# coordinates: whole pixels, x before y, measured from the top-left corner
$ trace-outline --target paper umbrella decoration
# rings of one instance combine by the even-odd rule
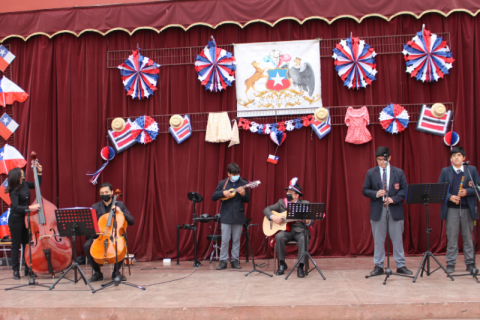
[[[136,141],[143,144],[151,143],[157,137],[159,130],[158,124],[152,117],[145,115],[144,116],[138,117],[132,124],[131,128],[131,132]]]
[[[409,116],[406,110],[401,106],[397,104],[390,104],[382,110],[379,116],[379,120],[381,125],[388,133],[395,134],[403,131],[407,128],[409,121]]]
[[[140,48],[135,50],[124,63],[118,66],[121,74],[123,83],[128,95],[132,96],[133,99],[137,98],[140,100],[154,94],[159,76],[159,65],[149,58],[145,57],[140,54]]]

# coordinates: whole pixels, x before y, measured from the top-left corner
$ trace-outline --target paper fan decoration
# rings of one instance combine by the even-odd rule
[[[389,133],[394,134],[404,131],[407,127],[409,122],[409,116],[406,110],[401,106],[397,104],[390,104],[381,111],[379,118],[381,126]]]
[[[137,142],[144,144],[150,143],[155,140],[158,134],[159,129],[158,124],[154,119],[146,115],[138,118],[132,123],[131,130],[133,136]]]
[[[366,44],[364,40],[360,40],[351,36],[352,37],[340,41],[333,50],[334,53],[332,57],[335,59],[335,68],[344,83],[349,89],[354,88],[358,90],[361,87],[366,88],[367,85],[371,84],[373,80],[376,80],[375,76],[377,72],[376,68],[375,59],[376,54],[373,48]]]
[[[118,66],[122,77],[122,80],[128,95],[132,96],[133,99],[137,98],[140,100],[154,94],[159,76],[159,65],[149,58],[145,57],[140,54],[140,48],[135,50],[124,63]]]
[[[217,48],[215,40],[212,35],[212,40],[208,42],[208,44],[196,58],[195,69],[197,72],[198,78],[201,82],[208,90],[216,92],[227,88],[225,87],[230,86],[235,79],[235,59],[232,54],[223,49]]]
[[[92,173],[88,172],[87,175],[93,176],[88,180],[93,184],[97,184],[97,182],[98,178],[110,161],[114,158],[115,154],[115,150],[111,147],[103,147],[100,153],[102,159],[106,161],[96,172]]]
[[[451,132],[447,132],[444,137],[444,143],[448,146],[453,146],[457,145],[460,139],[458,133],[457,133],[453,131],[449,131]]]
[[[452,68],[452,64],[454,60],[452,57],[452,53],[447,45],[447,41],[442,41],[442,38],[425,29],[423,24],[422,31],[418,32],[416,36],[404,46],[403,52],[407,67],[406,72],[411,74],[411,77],[417,78],[415,79],[429,82],[438,81],[439,78],[443,78],[444,74],[448,74],[448,70]]]

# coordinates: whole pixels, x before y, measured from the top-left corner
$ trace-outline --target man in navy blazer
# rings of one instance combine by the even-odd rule
[[[467,166],[473,178],[473,182],[464,164],[465,158],[465,150],[459,146],[454,146],[451,151],[451,157],[452,165],[447,167],[443,168],[438,183],[447,182],[451,184],[447,196],[447,202],[441,205],[441,220],[446,219],[447,249],[446,257],[447,263],[447,272],[451,273],[455,272],[456,259],[459,251],[458,245],[459,229],[461,229],[466,270],[469,272],[474,268],[472,232],[473,228],[473,221],[478,219],[478,213],[476,209],[476,198],[474,189],[476,181],[477,185],[480,181],[477,169],[473,166]],[[462,176],[464,180],[462,183]]]
[[[397,269],[397,273],[410,275],[413,273],[406,268],[402,237],[404,228],[404,222],[403,201],[406,195],[407,183],[405,175],[401,169],[394,167],[389,164],[391,159],[390,150],[386,147],[380,146],[375,153],[378,166],[368,169],[362,192],[364,196],[371,199],[370,206],[370,218],[374,240],[374,261],[375,267],[371,274],[372,276],[379,275],[384,273],[385,248],[385,243],[387,228],[387,208],[389,212],[389,233],[393,246],[393,253]]]

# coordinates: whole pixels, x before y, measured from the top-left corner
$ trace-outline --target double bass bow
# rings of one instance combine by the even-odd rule
[[[123,213],[116,211],[117,198],[121,195],[121,191],[117,189],[113,198],[111,209],[108,215],[106,214],[102,215],[98,221],[98,226],[100,230],[99,237],[93,241],[90,251],[92,257],[98,264],[115,263],[124,259],[127,251],[126,242],[124,235],[128,224]]]
[[[25,249],[25,260],[28,267],[31,267],[33,272],[41,274],[50,274],[53,276],[56,272],[60,272],[70,266],[72,259],[72,245],[69,238],[62,238],[58,236],[57,223],[55,213],[57,207],[47,200],[42,197],[38,178],[37,166],[33,166],[35,188],[36,200],[31,204],[36,204],[40,205],[40,209],[36,211],[31,211],[30,216],[31,238]],[[37,154],[32,151],[31,156],[35,164],[38,163]],[[30,266],[30,251],[27,246],[31,245],[31,254],[32,262]],[[28,214],[25,218],[26,225],[28,229]]]

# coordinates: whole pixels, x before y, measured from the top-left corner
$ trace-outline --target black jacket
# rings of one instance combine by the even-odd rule
[[[35,183],[27,181],[23,181],[19,188],[10,192],[11,206],[11,212],[9,220],[12,219],[23,219],[26,213],[26,209],[31,205],[32,201],[30,198],[30,189],[35,189]],[[38,181],[41,186],[42,176],[38,175]]]
[[[389,208],[391,216],[394,221],[404,220],[403,201],[406,195],[407,183],[403,170],[390,165],[390,177],[388,191],[388,196],[393,199],[393,204],[389,204]],[[370,206],[370,219],[374,221],[379,221],[381,217],[383,208],[383,197],[376,198],[377,192],[383,188],[383,184],[381,179],[379,166],[369,169],[366,176],[362,192],[363,195],[371,199]]]
[[[117,201],[116,204],[120,209],[123,213],[128,224],[128,225],[132,225],[136,222],[125,205],[122,201]],[[92,208],[96,210],[97,218],[98,220],[103,215],[107,213],[105,210],[105,206],[102,200],[99,202],[92,205]]]
[[[473,182],[471,186],[471,182],[470,175],[465,167],[464,168],[465,180],[463,184],[463,188],[467,191],[467,196],[466,196],[472,219],[474,220],[478,219],[478,214],[475,209],[476,200],[476,196],[473,187]],[[453,167],[449,166],[442,169],[442,171],[438,183],[447,182],[450,184],[450,188],[447,194],[447,201],[441,205],[441,218],[442,220],[446,219],[447,212],[448,208],[448,202],[452,194],[450,193],[451,185],[453,178]],[[477,184],[480,183],[480,178],[476,167],[472,166],[468,166],[474,180]]]
[[[221,223],[230,224],[245,224],[246,222],[244,203],[248,203],[250,200],[249,191],[247,187],[244,197],[237,192],[234,198],[223,201],[221,205],[220,214]],[[248,182],[244,179],[240,178],[235,184],[228,178],[220,181],[217,187],[212,196],[212,201],[216,201],[224,197],[223,192],[224,190],[228,190],[232,188],[237,188],[246,185]],[[224,183],[228,180],[226,185]]]

